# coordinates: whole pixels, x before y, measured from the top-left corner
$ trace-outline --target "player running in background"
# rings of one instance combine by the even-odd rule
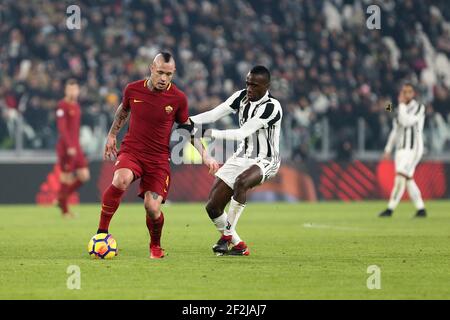
[[[79,143],[79,133],[81,114],[81,109],[78,100],[80,89],[76,80],[71,79],[66,82],[65,89],[65,97],[58,102],[56,113],[56,119],[59,138],[56,147],[58,162],[61,170],[60,179],[60,189],[58,195],[58,205],[64,217],[73,217],[74,215],[68,208],[68,197],[83,184],[89,180],[90,176],[88,164]]]
[[[213,246],[213,250],[216,254],[249,255],[248,246],[240,238],[236,231],[237,222],[245,207],[247,191],[276,175],[280,166],[279,143],[282,115],[282,109],[279,101],[269,94],[270,78],[270,72],[263,66],[255,66],[248,74],[246,80],[246,88],[236,92],[220,105],[211,110],[192,117],[193,124],[200,124],[211,123],[223,117],[233,113],[238,114],[240,128],[227,130],[207,130],[205,136],[210,135],[212,138],[241,141],[237,150],[216,173],[216,179],[211,190],[206,207],[206,211],[218,230],[222,235],[218,242]],[[230,202],[228,213],[224,212],[225,206]]]
[[[97,233],[108,233],[109,224],[121,201],[122,195],[132,182],[140,178],[140,185],[139,196],[144,199],[144,205],[146,212],[146,222],[150,237],[150,257],[155,259],[164,257],[164,251],[161,247],[160,241],[164,220],[161,204],[166,200],[170,185],[170,150],[169,145],[172,127],[174,122],[187,126],[191,123],[188,117],[188,105],[186,95],[171,82],[176,69],[173,57],[169,53],[163,52],[156,56],[151,66],[149,78],[129,83],[124,90],[122,101],[116,112],[115,117],[107,138],[104,155],[105,159],[112,159],[117,157],[112,183],[105,191],[102,198],[102,206],[100,220]],[[218,168],[217,162],[207,156],[206,150],[196,145],[200,152],[204,163],[210,168],[210,172],[215,172]],[[123,140],[118,153],[116,146],[116,137],[118,133],[130,117],[129,129]]]
[[[400,201],[406,188],[411,199],[417,210],[415,217],[426,217],[426,212],[419,188],[415,182],[413,177],[415,169],[423,154],[424,147],[423,138],[423,131],[425,116],[425,106],[414,99],[416,94],[414,87],[409,83],[403,85],[398,98],[398,113],[393,122],[393,128],[389,136],[383,157],[385,159],[389,159],[394,145],[396,149],[395,158],[395,166],[396,176],[387,209],[379,214],[380,217],[390,217]]]

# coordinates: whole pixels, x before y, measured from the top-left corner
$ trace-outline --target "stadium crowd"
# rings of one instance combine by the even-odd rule
[[[280,100],[284,109],[285,130],[283,140],[287,157],[304,159],[323,142],[323,118],[328,120],[332,148],[342,157],[350,156],[356,144],[358,118],[364,118],[366,126],[365,146],[369,150],[382,150],[391,125],[391,115],[383,109],[390,100],[395,102],[400,82],[407,80],[417,85],[421,100],[428,105],[427,131],[430,137],[428,147],[436,153],[444,150],[450,137],[449,120],[450,98],[450,8],[446,0],[400,0],[396,1],[334,0],[323,1],[309,0],[217,0],[156,0],[78,1],[81,11],[81,30],[69,30],[66,25],[68,1],[31,1],[2,0],[0,7],[0,149],[13,148],[19,113],[24,117],[23,128],[26,148],[53,148],[56,140],[54,110],[57,102],[63,95],[64,80],[72,76],[81,82],[84,132],[90,140],[103,144],[103,138],[95,134],[100,126],[106,130],[120,101],[124,84],[147,76],[149,63],[158,51],[165,50],[174,53],[177,63],[176,83],[188,94],[191,115],[215,106],[244,84],[245,75],[253,64],[265,64],[272,72],[272,94]],[[367,26],[367,6],[376,3],[381,9],[381,29],[370,30]]]

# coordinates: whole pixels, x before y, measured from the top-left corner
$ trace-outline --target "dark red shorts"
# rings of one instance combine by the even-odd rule
[[[88,167],[88,162],[83,153],[82,149],[79,146],[76,151],[77,151],[75,156],[69,156],[67,153],[67,149],[64,150],[63,148],[59,147],[57,147],[57,154],[58,162],[62,171],[65,172],[72,172],[78,169]]]
[[[141,178],[138,197],[144,198],[146,191],[154,192],[163,197],[163,203],[167,198],[170,185],[170,165],[169,161],[161,163],[159,162],[153,162],[142,157],[138,157],[128,152],[119,152],[117,160],[115,164],[115,170],[123,168],[129,169],[133,172],[135,180]]]

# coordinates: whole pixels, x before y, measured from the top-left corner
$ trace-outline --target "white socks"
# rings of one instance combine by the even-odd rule
[[[421,196],[421,193],[417,185],[413,179],[411,179],[406,182],[406,187],[410,198],[417,210],[419,210],[424,209],[424,203]]]
[[[212,219],[212,221],[216,227],[218,231],[219,231],[222,235],[224,231],[227,223],[227,215],[228,214],[224,213],[222,215],[216,218]]]
[[[234,238],[230,241],[234,244],[238,244],[241,240],[237,234],[236,231],[236,225],[242,213],[243,210],[244,212],[245,205],[236,201],[233,197],[231,197],[230,206],[228,209],[228,218],[227,225],[224,230],[223,234],[227,236],[232,235],[233,237]]]
[[[406,185],[406,178],[398,175],[395,177],[394,186],[390,196],[390,200],[388,204],[388,209],[393,210],[396,208],[400,201],[404,193]]]
[[[225,228],[227,224],[227,215],[228,214],[224,213],[222,215],[216,218],[212,219],[212,220],[218,231],[222,234],[224,234]],[[235,245],[242,241],[238,234],[237,233],[235,229],[234,232],[232,234],[232,239],[231,241],[233,245]]]

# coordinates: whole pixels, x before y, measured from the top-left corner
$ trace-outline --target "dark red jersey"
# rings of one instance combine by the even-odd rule
[[[57,128],[59,133],[58,146],[63,149],[79,147],[79,134],[81,114],[81,110],[79,104],[75,102],[75,103],[68,102],[63,99],[58,102],[56,113]]]
[[[158,162],[168,162],[170,155],[169,145],[172,127],[174,122],[183,123],[188,120],[188,106],[187,99],[184,93],[171,83],[165,91],[152,91],[147,87],[148,79],[129,83],[126,87],[123,94],[122,104],[124,108],[131,111],[130,121],[128,131],[120,147],[120,152],[128,152],[143,157],[147,160]]]

